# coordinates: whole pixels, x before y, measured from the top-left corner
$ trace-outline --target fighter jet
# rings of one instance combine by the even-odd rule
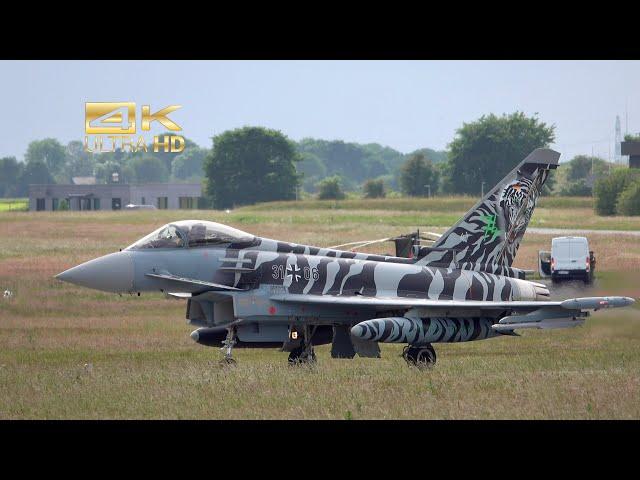
[[[161,292],[186,301],[186,320],[197,328],[190,335],[198,344],[222,347],[224,363],[233,363],[232,348],[275,347],[289,353],[290,364],[315,362],[314,346],[331,343],[331,356],[339,358],[380,357],[379,342],[406,344],[402,354],[408,364],[426,368],[437,362],[433,343],[474,341],[503,336],[517,336],[516,330],[565,328],[582,325],[592,310],[630,305],[635,300],[627,297],[593,297],[551,301],[545,284],[525,280],[525,271],[511,266],[550,170],[557,168],[560,154],[548,149],[536,149],[520,163],[453,226],[428,246],[414,245],[410,257],[378,255],[297,244],[260,237],[217,223],[200,220],[183,220],[167,224],[124,249],[76,266],[57,275],[57,279],[94,289],[120,293]]]

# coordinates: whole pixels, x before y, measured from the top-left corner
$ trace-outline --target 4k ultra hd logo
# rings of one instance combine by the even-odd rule
[[[141,150],[147,152],[148,148],[144,135],[139,135],[136,139],[136,104],[132,102],[86,102],[85,107],[85,136],[84,145],[85,151],[93,153],[108,152],[114,152],[119,149],[123,151],[137,152]],[[149,132],[153,122],[157,122],[170,131],[182,131],[181,127],[167,116],[182,106],[178,105],[170,105],[151,114],[150,105],[142,105],[140,127],[142,132]],[[182,152],[185,147],[185,140],[181,135],[154,135],[152,147],[154,152],[177,153]]]

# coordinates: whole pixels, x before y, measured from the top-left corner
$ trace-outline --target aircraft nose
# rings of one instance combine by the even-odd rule
[[[130,292],[134,290],[133,279],[134,281],[134,269],[133,260],[129,252],[119,252],[100,257],[89,261],[67,270],[59,274],[54,277],[60,280],[89,288],[111,292]]]

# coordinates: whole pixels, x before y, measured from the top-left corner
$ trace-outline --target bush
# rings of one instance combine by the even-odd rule
[[[569,182],[564,185],[560,190],[560,195],[565,196],[592,196],[592,188],[588,185],[584,179],[580,179],[580,180]]]
[[[616,210],[619,215],[635,216],[640,215],[640,180],[636,180],[629,184],[619,196],[616,207]]]
[[[594,188],[595,201],[594,204],[597,215],[612,215],[616,214],[616,208],[619,196],[633,181],[639,177],[639,172],[626,168],[621,168],[614,171],[608,176],[600,179],[595,183]]]
[[[386,195],[386,193],[383,179],[379,179],[375,180],[371,179],[367,180],[363,186],[364,198],[384,198]]]
[[[61,211],[68,211],[69,209],[69,204],[67,200],[66,199],[62,199],[59,203],[58,206],[58,210]]]
[[[318,199],[323,200],[331,199],[338,200],[343,200],[346,196],[342,188],[342,182],[340,176],[332,176],[326,178],[317,184],[318,192]]]

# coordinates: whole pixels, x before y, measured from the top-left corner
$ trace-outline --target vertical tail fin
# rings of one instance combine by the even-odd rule
[[[462,219],[441,236],[431,251],[417,262],[424,264],[456,264],[458,268],[491,271],[499,274],[506,268],[510,268],[535,207],[538,197],[551,169],[557,168],[560,154],[552,150],[540,148],[535,150],[507,175],[473,207],[464,215]]]

